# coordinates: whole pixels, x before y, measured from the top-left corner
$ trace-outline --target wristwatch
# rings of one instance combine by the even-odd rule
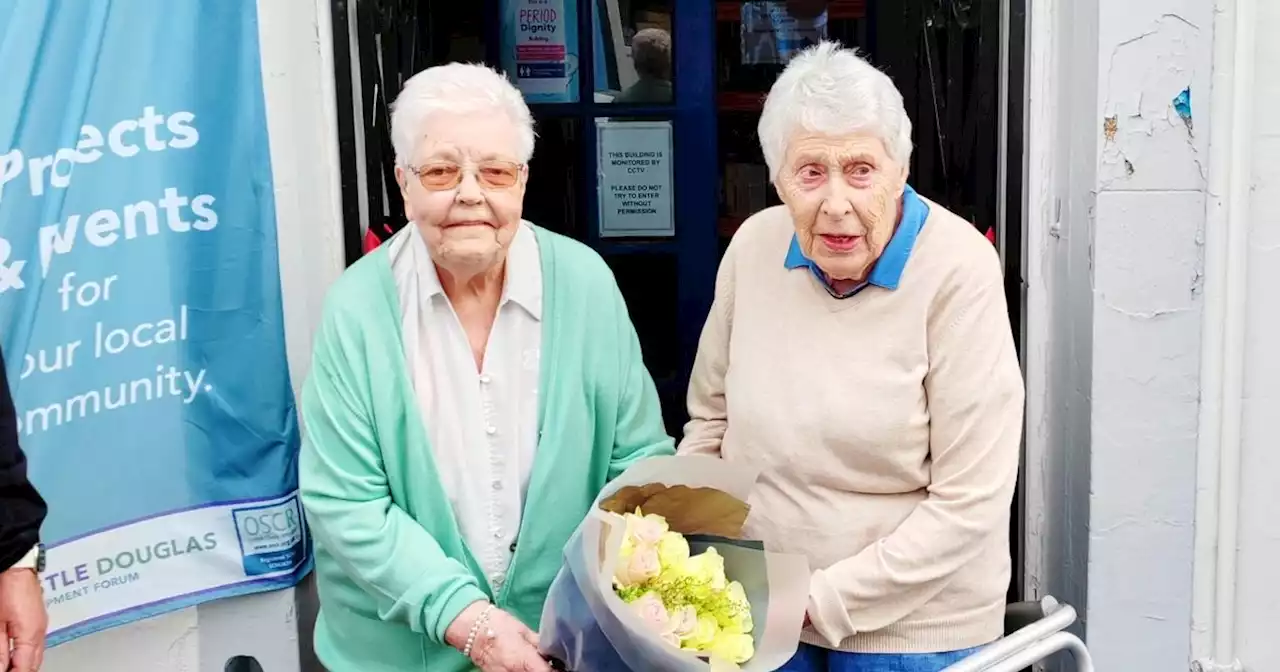
[[[25,569],[32,569],[38,574],[45,572],[45,550],[43,544],[38,544],[12,566],[12,568]]]

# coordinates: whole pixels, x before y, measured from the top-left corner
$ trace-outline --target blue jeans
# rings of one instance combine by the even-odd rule
[[[802,643],[794,657],[776,672],[938,672],[976,652],[980,647],[948,652],[916,654],[866,653],[850,653],[830,650]]]

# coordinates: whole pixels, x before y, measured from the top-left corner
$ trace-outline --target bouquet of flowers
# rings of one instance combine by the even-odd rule
[[[656,457],[636,465],[608,486],[566,547],[564,564],[551,587],[541,620],[540,649],[564,669],[574,672],[605,670],[622,672],[732,670],[774,670],[789,660],[796,650],[808,598],[809,570],[804,556],[766,552],[760,542],[742,538],[749,510],[746,502],[759,472],[706,456]]]
[[[693,556],[689,542],[682,534],[670,530],[666,519],[655,514],[644,515],[638,508],[634,514],[624,514],[625,534],[614,572],[614,590],[657,635],[674,646],[737,664],[747,662],[754,654],[753,627],[749,601],[741,582],[726,580],[724,559],[713,546]]]

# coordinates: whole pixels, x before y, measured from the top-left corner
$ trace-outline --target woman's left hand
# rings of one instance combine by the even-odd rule
[[[552,672],[552,668],[541,655],[538,649],[538,635],[506,611],[494,610],[486,626],[492,633],[471,656],[476,666],[484,672]]]

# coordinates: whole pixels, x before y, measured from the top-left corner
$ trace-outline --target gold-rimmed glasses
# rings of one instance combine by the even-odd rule
[[[455,188],[460,184],[465,168],[457,162],[449,161],[433,161],[419,166],[409,166],[409,170],[417,175],[424,189],[435,191],[447,191]],[[475,174],[480,185],[485,189],[504,190],[515,186],[519,180],[523,164],[500,160],[487,160],[475,164]]]

